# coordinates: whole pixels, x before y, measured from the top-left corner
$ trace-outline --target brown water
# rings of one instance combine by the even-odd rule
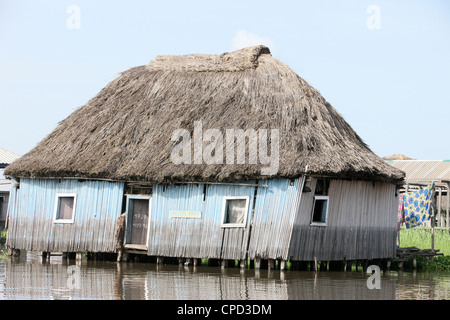
[[[450,299],[450,273],[400,272],[395,271],[380,273],[380,289],[368,289],[367,281],[370,275],[360,272],[320,272],[316,273],[309,271],[275,271],[247,269],[211,267],[207,266],[189,267],[169,265],[158,265],[150,263],[119,263],[104,261],[88,261],[84,259],[80,262],[63,260],[58,256],[52,257],[49,262],[43,262],[40,255],[29,253],[24,257],[0,259],[0,300],[92,299],[110,300],[114,299],[125,300],[247,300],[300,300],[337,299],[341,300],[384,299],[390,300],[417,299],[425,300],[436,299]]]

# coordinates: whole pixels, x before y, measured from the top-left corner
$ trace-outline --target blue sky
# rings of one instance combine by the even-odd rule
[[[399,153],[418,159],[450,159],[450,11],[450,1],[389,0],[257,1],[90,1],[40,1],[0,0],[0,147],[21,154],[26,153],[55,128],[58,123],[97,94],[106,84],[131,67],[146,64],[160,54],[219,53],[228,52],[243,46],[258,44],[268,44],[274,57],[286,63],[329,101],[377,155],[383,156]]]

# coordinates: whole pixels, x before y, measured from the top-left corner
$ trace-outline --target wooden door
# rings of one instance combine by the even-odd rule
[[[127,244],[142,245],[147,245],[147,240],[149,219],[150,203],[150,199],[142,198],[144,199],[136,198],[128,198],[128,208],[127,213],[128,217],[127,238]]]

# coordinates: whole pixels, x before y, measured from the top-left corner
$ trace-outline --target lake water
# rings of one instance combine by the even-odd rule
[[[91,299],[100,300],[305,300],[318,300],[325,299],[354,300],[380,299],[387,300],[446,300],[450,299],[450,273],[446,273],[381,271],[379,279],[380,289],[368,288],[368,282],[373,284],[378,280],[371,281],[371,275],[362,272],[300,271],[261,270],[232,268],[224,268],[208,266],[187,267],[175,265],[158,265],[151,263],[118,263],[107,261],[94,261],[83,259],[80,263],[73,260],[64,260],[59,256],[54,256],[48,261],[43,261],[40,255],[29,252],[25,257],[0,259],[0,300],[11,300]]]

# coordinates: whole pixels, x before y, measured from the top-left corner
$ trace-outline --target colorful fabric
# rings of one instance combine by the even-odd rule
[[[397,231],[401,230],[400,229],[401,224],[405,222],[404,209],[404,199],[403,195],[400,195],[398,199],[398,212],[397,227]]]
[[[421,225],[426,221],[430,220],[434,215],[434,209],[435,187],[433,182],[428,187],[420,189],[421,190],[406,193],[403,197],[404,207],[404,212],[406,228],[413,228]]]

